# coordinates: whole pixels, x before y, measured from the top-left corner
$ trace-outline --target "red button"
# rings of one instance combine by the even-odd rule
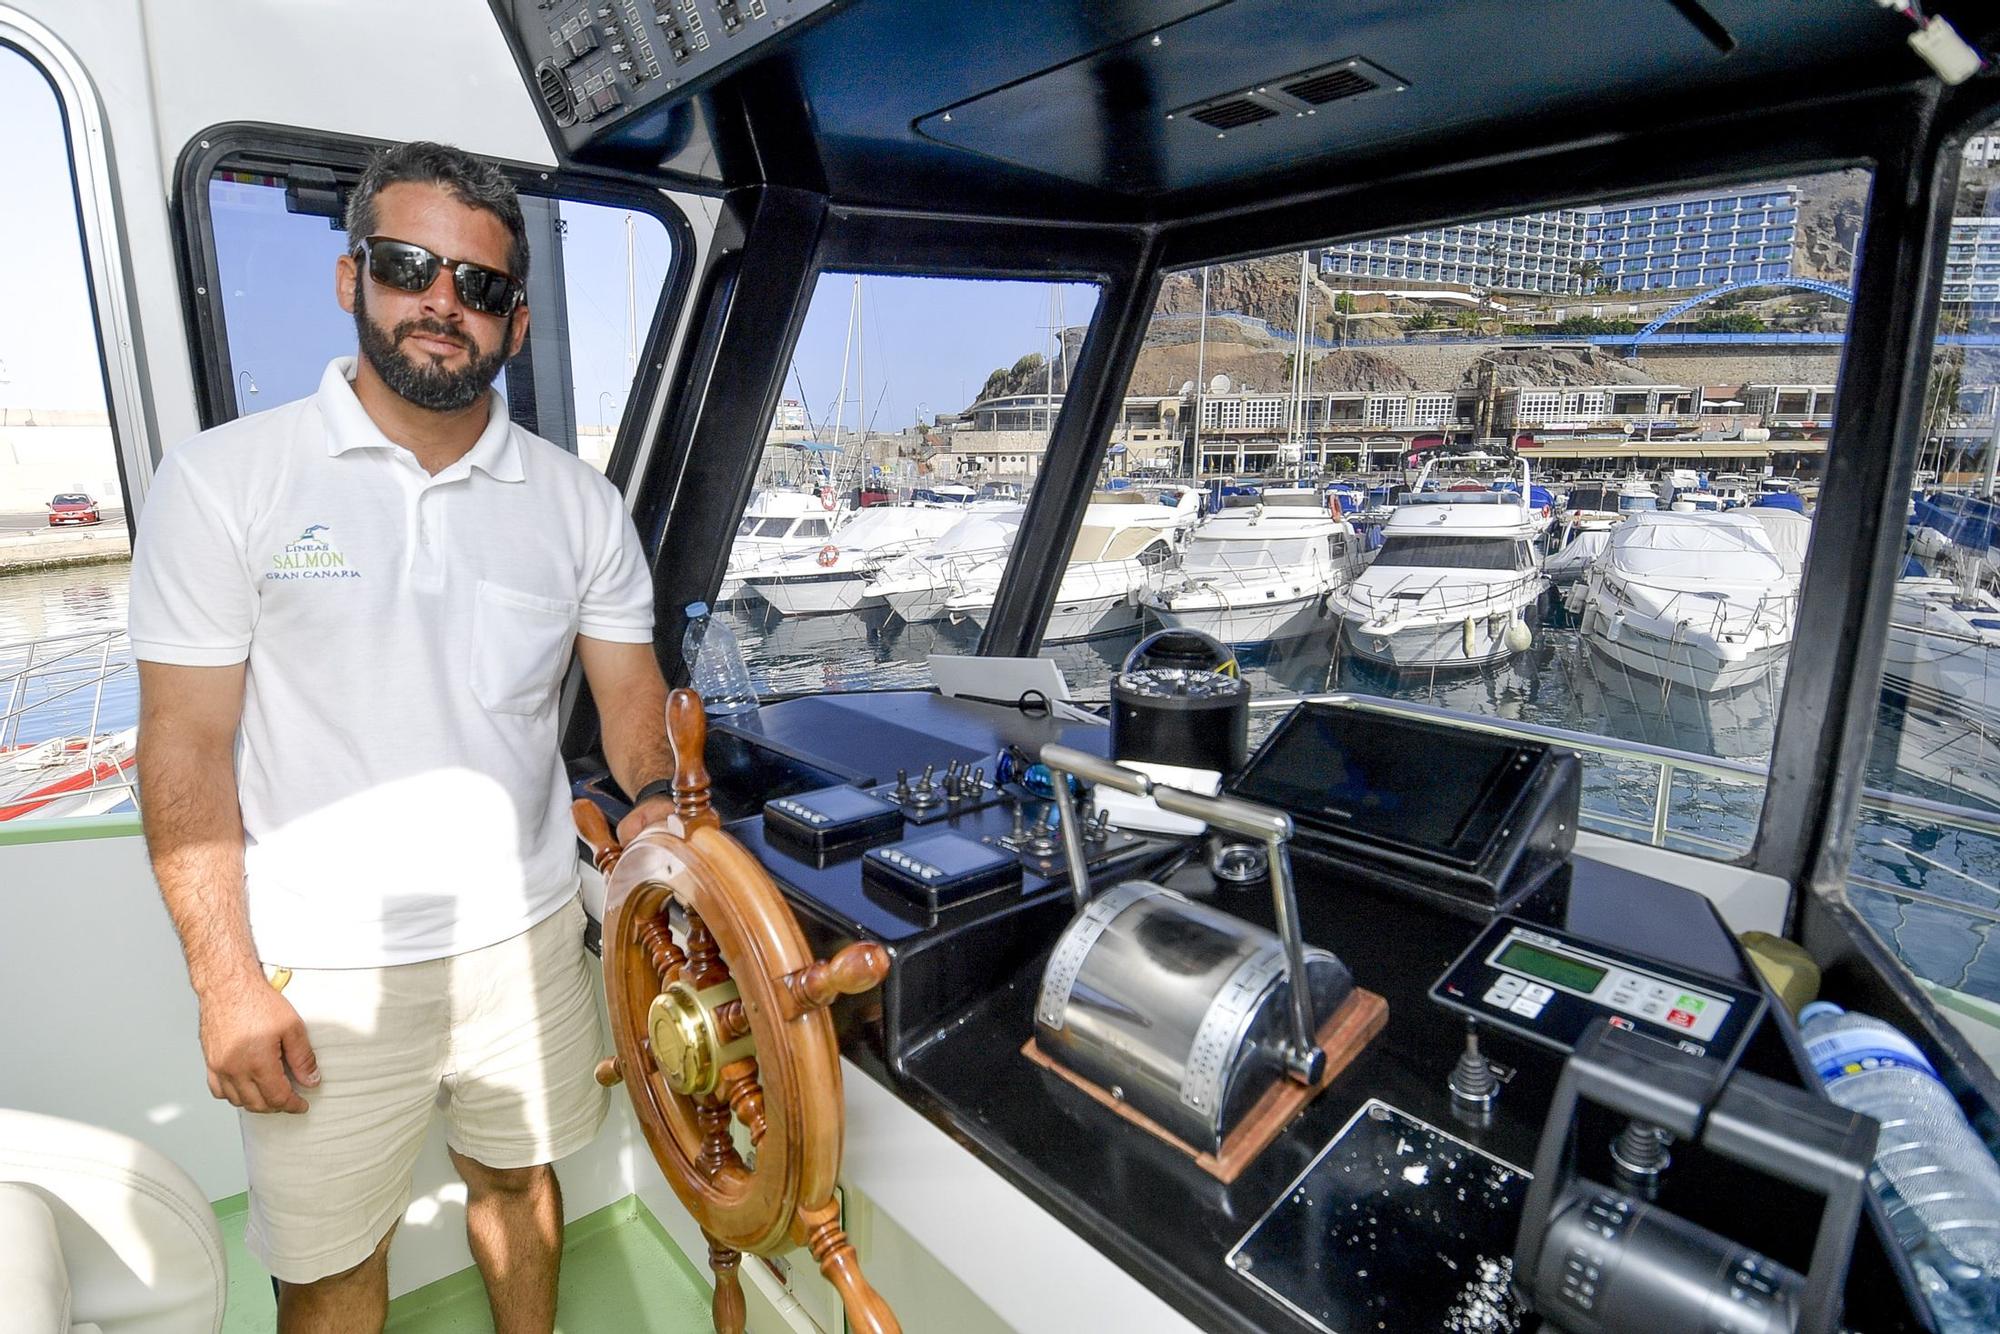
[[[1694,1015],[1681,1009],[1674,1009],[1669,1011],[1667,1019],[1670,1024],[1691,1029],[1697,1020]]]
[[[1614,1027],[1626,1030],[1632,1030],[1633,1028],[1631,1021],[1621,1016],[1613,1015],[1608,1017],[1608,1022]]]

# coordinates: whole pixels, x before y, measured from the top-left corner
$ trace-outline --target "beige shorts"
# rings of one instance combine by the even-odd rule
[[[383,968],[295,970],[283,991],[303,1019],[322,1080],[317,1088],[302,1091],[311,1108],[305,1114],[240,1114],[251,1186],[245,1244],[275,1277],[301,1284],[349,1269],[368,1257],[409,1203],[413,1168],[435,1109],[443,1107],[452,1149],[494,1169],[549,1163],[587,1146],[602,1125],[609,1095],[592,1078],[603,1044],[595,1001],[598,969],[583,945],[585,913],[578,899],[520,935],[461,956]]]

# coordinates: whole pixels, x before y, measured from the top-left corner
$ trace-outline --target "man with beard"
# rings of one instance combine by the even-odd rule
[[[589,1142],[607,1110],[592,1074],[600,1049],[557,722],[558,685],[574,651],[602,714],[604,751],[618,781],[641,801],[618,831],[626,839],[670,809],[663,684],[652,650],[652,585],[618,491],[573,455],[513,425],[490,382],[527,336],[527,240],[516,193],[497,169],[453,148],[419,142],[382,153],[355,188],[348,211],[349,250],[335,263],[335,299],[354,316],[361,356],[333,361],[314,396],[207,432],[167,452],[148,498],[131,577],[130,621],[141,686],[140,773],[151,862],[186,955],[211,1093],[239,1107],[252,1198],[245,1241],[280,1283],[280,1331],[380,1331],[386,1315],[388,1241],[408,1201],[413,1165],[435,1110],[443,1107],[451,1159],[467,1185],[467,1235],[502,1334],[553,1329],[563,1212],[552,1162]]]

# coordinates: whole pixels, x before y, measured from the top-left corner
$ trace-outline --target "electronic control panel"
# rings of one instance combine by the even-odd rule
[[[493,0],[540,102],[562,143],[573,151],[642,111],[686,96],[808,16],[831,6],[837,0]]]
[[[1748,1034],[1764,1003],[1762,994],[1741,985],[1671,969],[1660,963],[1509,916],[1494,921],[1431,990],[1435,999],[1543,1045],[1572,1051],[1587,1025],[1601,1016],[1617,1027],[1665,1040],[1695,1055],[1731,1057]]]

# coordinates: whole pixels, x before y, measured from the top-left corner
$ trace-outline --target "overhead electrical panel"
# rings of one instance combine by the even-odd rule
[[[671,107],[736,68],[806,18],[833,6],[837,0],[492,0],[555,138],[572,156],[600,146],[616,151],[672,143]]]

